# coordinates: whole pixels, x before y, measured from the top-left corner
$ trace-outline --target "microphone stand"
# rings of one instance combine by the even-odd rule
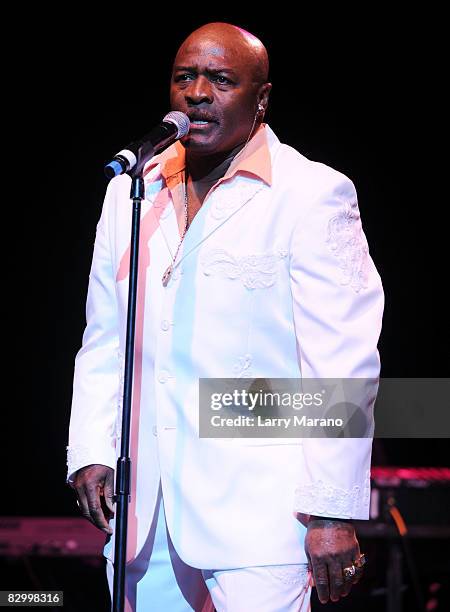
[[[130,264],[128,298],[124,381],[121,444],[121,454],[117,461],[116,482],[115,486],[116,508],[114,570],[112,612],[124,612],[125,596],[126,557],[128,522],[128,506],[130,499],[131,466],[130,451],[130,437],[132,388],[133,376],[135,329],[138,267],[141,202],[144,197],[144,183],[142,174],[143,164],[138,163],[132,175],[132,183],[130,197],[133,201],[130,252]]]

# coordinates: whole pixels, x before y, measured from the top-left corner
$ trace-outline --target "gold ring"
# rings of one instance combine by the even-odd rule
[[[343,568],[344,579],[347,580],[349,580],[355,576],[356,572],[356,568],[354,564],[351,564],[353,565]]]
[[[343,568],[344,579],[349,580],[353,578],[356,574],[358,572],[362,571],[363,567],[367,562],[367,557],[363,552],[358,559],[354,560],[352,565],[347,567]]]

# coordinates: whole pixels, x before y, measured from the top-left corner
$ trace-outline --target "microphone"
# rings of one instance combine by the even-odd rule
[[[188,134],[190,127],[190,121],[186,114],[178,111],[170,111],[163,119],[163,121],[142,138],[127,145],[127,147],[116,154],[113,158],[104,168],[105,175],[110,179],[134,169],[134,175],[142,170],[146,162],[152,158],[158,151],[179,139]]]

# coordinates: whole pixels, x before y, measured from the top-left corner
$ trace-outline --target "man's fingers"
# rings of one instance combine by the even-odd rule
[[[88,504],[87,498],[86,496],[83,488],[80,487],[76,489],[76,490],[78,501],[79,508],[82,515],[89,520],[91,520]]]
[[[104,514],[101,506],[100,493],[100,486],[90,486],[86,487],[87,504],[88,502],[89,513],[95,525],[100,529],[109,534],[111,534],[112,530],[109,525]]]
[[[314,558],[312,560],[312,569],[316,588],[318,597],[321,603],[327,603],[330,595],[329,586],[328,570],[326,563],[321,560],[322,559]]]
[[[352,580],[352,584],[357,584],[360,580],[363,574],[363,568],[359,568],[361,569],[357,569],[355,575]]]
[[[353,584],[359,582],[364,571],[357,567],[360,556],[359,545],[356,538],[353,525],[343,522],[318,519],[309,522],[305,542],[305,548],[312,570],[318,597],[321,603],[326,603],[330,599],[334,602],[349,594]],[[351,568],[354,564],[356,569],[355,573],[347,578],[344,572],[345,567]]]
[[[103,493],[105,502],[107,507],[112,514],[114,514],[114,482],[113,473],[107,475],[104,486]]]
[[[344,585],[342,591],[341,596],[344,597],[348,596],[350,592],[352,587],[352,583],[348,581],[344,581]]]
[[[74,480],[74,487],[77,493],[81,513],[96,526],[107,534],[112,534],[112,530],[107,521],[114,512],[113,501],[114,479],[114,470],[108,466],[97,464],[91,464],[81,468],[75,473]]]
[[[363,573],[363,567],[358,568],[357,566],[356,571],[356,572],[352,579],[352,584],[357,584],[361,578]],[[355,560],[359,559],[361,555],[360,549],[358,544],[353,551],[352,555],[352,559]],[[353,560],[352,563],[353,565]]]
[[[330,597],[333,602],[338,601],[341,597],[344,585],[344,580],[341,563],[337,560],[334,559],[329,562],[328,566]]]
[[[344,585],[342,591],[342,595],[343,597],[347,596],[350,592],[353,584],[351,580],[345,579],[345,576],[344,579]],[[343,571],[345,567],[350,567],[353,563],[352,558],[350,557],[345,557],[342,563],[342,573],[344,577],[344,573]]]
[[[93,502],[89,507],[89,511],[95,525],[100,529],[106,533],[112,534],[112,530],[109,526],[100,504]]]
[[[363,572],[363,567],[357,568],[356,566],[356,570],[354,576],[345,579],[344,583],[343,596],[348,595],[353,585],[358,583],[362,576]],[[351,567],[354,565],[354,560],[359,559],[360,556],[359,547],[352,552],[351,556],[345,556],[342,563],[342,570],[344,573],[344,568]]]
[[[104,497],[105,503],[108,510],[111,514],[112,515],[114,515],[114,506],[113,495],[112,491],[110,495],[108,495],[105,491]]]

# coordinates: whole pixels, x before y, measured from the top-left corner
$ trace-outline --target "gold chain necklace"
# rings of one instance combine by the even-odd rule
[[[188,228],[188,189],[187,184],[188,178],[186,169],[185,169],[184,192],[184,206],[185,226],[175,253],[170,264],[164,273],[162,277],[162,283],[164,287],[166,287],[172,275],[177,256],[182,243]]]
[[[172,261],[164,273],[162,277],[162,283],[164,287],[166,287],[172,275],[177,256],[182,243],[188,228],[188,190],[187,185],[188,179],[187,168],[185,168],[184,189],[184,202],[185,222],[185,226],[179,243],[174,256],[172,257]],[[245,144],[243,148],[234,156],[233,161],[246,149],[247,145],[251,138],[256,121],[256,114],[252,126]]]

